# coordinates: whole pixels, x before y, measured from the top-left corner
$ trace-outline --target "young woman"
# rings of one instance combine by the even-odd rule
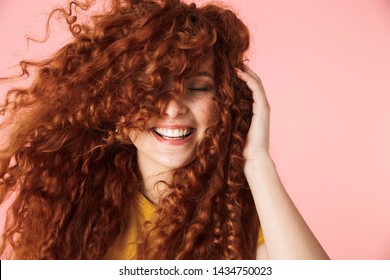
[[[33,68],[37,70],[35,81],[29,88],[8,91],[6,103],[0,108],[8,117],[1,125],[4,137],[0,152],[0,198],[3,202],[15,195],[8,210],[1,250],[6,257],[21,259],[286,259],[327,259],[326,254],[294,206],[283,187],[269,153],[269,106],[259,77],[244,64],[244,54],[249,46],[249,31],[231,10],[214,5],[197,6],[174,0],[112,1],[109,12],[93,17],[88,25],[78,24],[76,15],[60,10],[66,18],[74,39],[47,59],[39,62],[21,62],[23,75]],[[90,6],[71,3],[82,8]]]

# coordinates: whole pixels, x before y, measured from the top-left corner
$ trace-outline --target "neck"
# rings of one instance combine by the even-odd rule
[[[162,196],[166,193],[167,187],[167,183],[168,185],[171,181],[171,174],[170,170],[165,172],[153,175],[145,176],[141,172],[143,179],[143,187],[142,192],[145,197],[154,204],[158,205]]]
[[[167,184],[170,184],[172,180],[172,171],[166,168],[164,168],[158,165],[154,165],[149,162],[147,166],[141,162],[138,157],[138,164],[139,170],[142,176],[143,184],[142,192],[145,197],[154,204],[158,205],[162,196],[166,193],[167,188]]]

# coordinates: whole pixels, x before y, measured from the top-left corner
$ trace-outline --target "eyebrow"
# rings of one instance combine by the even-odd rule
[[[196,73],[196,76],[204,76],[214,79],[214,75],[213,75],[210,73],[206,71],[200,71]]]

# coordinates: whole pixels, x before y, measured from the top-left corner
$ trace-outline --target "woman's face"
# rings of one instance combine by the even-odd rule
[[[215,116],[216,109],[215,94],[214,65],[213,59],[211,58],[202,64],[198,72],[193,76],[185,81],[185,94],[179,99],[171,99],[167,105],[161,118],[154,117],[148,120],[146,124],[146,129],[142,131],[132,131],[129,136],[137,149],[138,162],[140,170],[142,174],[156,174],[178,168],[184,165],[192,159],[196,151],[198,145],[204,137],[205,131],[210,125]]]

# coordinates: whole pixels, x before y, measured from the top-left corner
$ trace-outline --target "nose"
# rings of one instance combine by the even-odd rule
[[[188,108],[183,103],[182,101],[174,98],[169,101],[168,102],[166,106],[164,111],[164,115],[169,116],[167,117],[175,118],[179,116],[184,115],[187,111]]]

